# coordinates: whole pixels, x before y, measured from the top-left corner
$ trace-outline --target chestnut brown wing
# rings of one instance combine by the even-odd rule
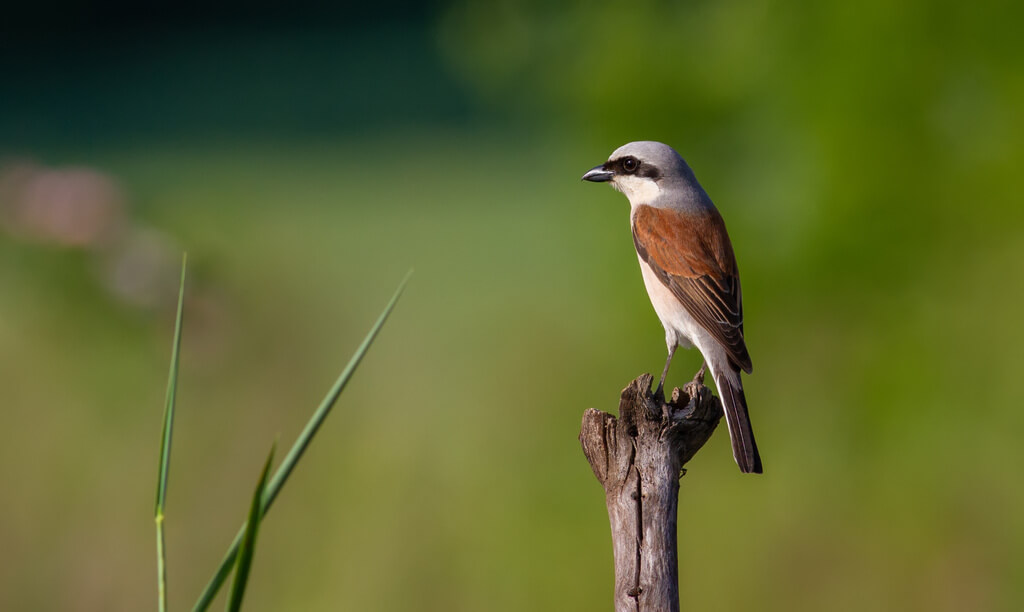
[[[750,374],[752,363],[743,338],[743,315],[740,282],[734,254],[721,216],[713,209],[696,213],[687,213],[641,205],[633,213],[633,239],[638,254],[679,300],[698,323],[725,347],[733,364]]]

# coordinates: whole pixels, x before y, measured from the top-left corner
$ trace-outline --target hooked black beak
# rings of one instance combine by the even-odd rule
[[[594,182],[606,182],[611,181],[614,175],[613,172],[606,170],[602,164],[591,169],[582,176],[582,180]]]

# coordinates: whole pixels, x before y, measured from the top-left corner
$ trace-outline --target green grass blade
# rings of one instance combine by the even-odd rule
[[[262,518],[262,500],[265,490],[270,467],[272,463],[276,448],[276,442],[271,449],[262,471],[253,496],[238,554],[235,574],[226,609],[230,612],[236,612],[240,610],[251,567],[255,549],[256,540]]]
[[[323,422],[395,306],[411,275],[411,271],[403,280],[388,304],[358,348],[303,430],[278,468],[264,492],[262,503],[262,514],[266,513],[315,434]],[[216,572],[200,596],[193,608],[194,612],[201,612],[207,609],[228,575],[235,560],[244,532],[244,528],[238,532]]]
[[[155,517],[157,541],[158,605],[159,612],[166,612],[167,608],[166,562],[165,542],[163,525],[173,428],[174,412],[179,364],[179,356],[182,328],[185,280],[187,263],[187,254],[183,254],[176,319],[166,394],[161,439],[161,446],[158,471],[158,482],[155,506]]]

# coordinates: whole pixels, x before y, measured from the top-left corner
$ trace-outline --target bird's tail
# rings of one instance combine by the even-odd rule
[[[733,370],[734,377],[715,368],[712,372],[723,406],[731,441],[734,458],[743,473],[762,473],[762,465],[750,421],[745,396],[740,379],[739,370]]]

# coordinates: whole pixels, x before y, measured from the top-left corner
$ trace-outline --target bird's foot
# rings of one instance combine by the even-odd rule
[[[652,392],[652,397],[656,400],[664,401],[664,388],[663,386],[664,380],[659,382],[659,383],[656,389]]]
[[[706,360],[693,378],[693,382],[699,385],[703,385],[707,366]]]

